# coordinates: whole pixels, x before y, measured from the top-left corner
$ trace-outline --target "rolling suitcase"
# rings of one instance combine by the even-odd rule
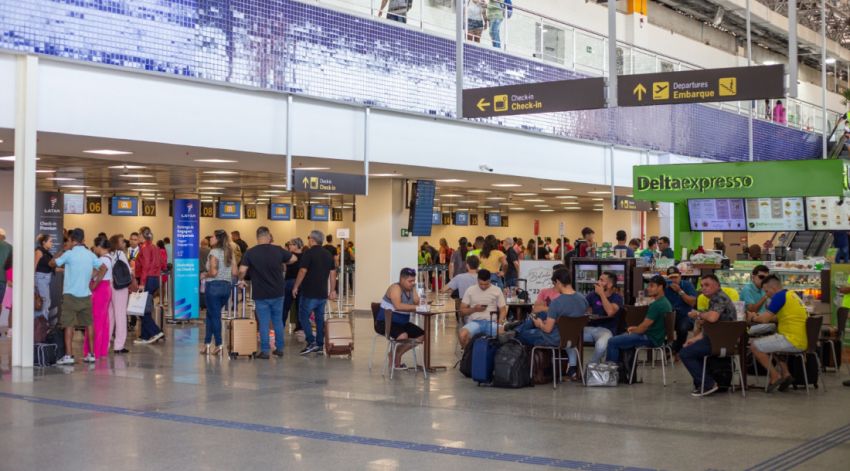
[[[472,356],[471,377],[479,385],[492,383],[495,356],[500,344],[497,338],[493,337],[498,332],[487,332],[485,335],[477,336],[472,343]],[[491,321],[495,314],[497,319],[497,313],[491,313]]]
[[[240,356],[252,358],[257,351],[257,342],[258,328],[256,320],[247,317],[245,301],[245,290],[242,288],[242,301],[240,307],[240,313],[239,317],[232,316],[228,318],[226,323],[227,333],[228,353],[231,358],[237,358]],[[238,287],[234,287],[234,293],[237,292]]]
[[[348,319],[344,318],[328,319],[325,322],[326,337],[325,344],[326,355],[330,356],[335,355],[346,355],[351,359],[353,348],[353,335],[352,322],[349,317]]]

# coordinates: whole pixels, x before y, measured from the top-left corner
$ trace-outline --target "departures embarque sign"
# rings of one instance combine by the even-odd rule
[[[677,72],[627,75],[618,76],[618,106],[638,106],[752,100],[784,97],[785,89],[784,66],[780,65],[759,66],[698,70]]]
[[[603,78],[579,79],[514,85],[463,90],[463,118],[474,118],[543,113],[602,108],[606,106],[604,89],[605,83]]]

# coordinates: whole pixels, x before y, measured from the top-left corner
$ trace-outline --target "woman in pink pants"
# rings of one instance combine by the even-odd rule
[[[112,295],[112,261],[108,254],[110,247],[109,240],[104,237],[97,237],[94,242],[93,252],[100,258],[106,268],[105,272],[100,272],[92,281],[92,329],[94,337],[93,346],[93,352],[95,359],[108,356],[110,334],[109,327],[109,317],[108,313]],[[88,339],[86,338],[84,344],[84,355],[88,355]]]
[[[129,261],[125,253],[125,241],[122,234],[118,234],[111,237],[109,241],[110,245],[109,255],[112,267],[116,266],[120,263],[126,264],[128,271],[131,275],[131,286],[120,289],[116,289],[114,283],[112,283],[112,296],[108,311],[110,335],[114,335],[113,344],[113,353],[118,354],[122,354],[130,352],[125,347],[127,332],[127,309],[129,297],[129,292],[137,290],[135,279],[132,275],[132,271],[129,271]]]

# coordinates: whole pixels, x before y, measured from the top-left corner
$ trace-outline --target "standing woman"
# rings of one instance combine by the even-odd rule
[[[295,308],[295,324],[293,332],[301,331],[302,336],[303,332],[299,317],[297,314],[298,310],[298,299],[292,292],[298,272],[300,267],[300,258],[303,252],[303,248],[304,244],[302,238],[295,238],[286,243],[286,249],[299,258],[294,264],[286,265],[285,271],[284,288],[284,300],[282,316],[283,316],[284,326],[294,304]]]
[[[140,279],[139,283],[150,296],[154,296],[160,287],[160,278],[162,267],[162,262],[158,250],[153,242],[153,235],[150,227],[144,226],[139,232],[143,240],[136,261],[135,272]],[[141,335],[133,342],[140,344],[149,344],[164,338],[164,334],[153,319],[152,312],[146,310],[142,320]]]
[[[90,288],[92,292],[92,323],[93,339],[92,346],[93,352],[88,351],[89,341],[86,334],[83,353],[86,357],[93,353],[95,359],[108,356],[110,335],[109,324],[109,310],[112,294],[112,260],[109,256],[110,246],[109,240],[103,236],[98,236],[94,241],[93,251],[103,264],[92,279]]]
[[[111,283],[111,287],[112,293],[108,311],[109,325],[109,335],[114,335],[113,346],[113,352],[116,354],[122,354],[130,352],[125,347],[127,335],[127,309],[130,291],[135,291],[139,288],[130,269],[130,261],[125,253],[126,247],[126,243],[122,235],[118,234],[111,237],[109,241],[110,246],[109,254],[112,270],[113,279],[114,277],[115,267],[119,264],[125,264],[129,273],[131,274],[131,284],[127,287],[116,289],[115,282]]]
[[[469,250],[468,241],[466,237],[461,237],[458,242],[458,249],[453,252],[449,266],[449,280],[453,279],[457,275],[463,274],[468,271],[466,264],[467,253]]]
[[[215,231],[210,241],[210,251],[206,263],[206,271],[203,275],[206,280],[205,294],[207,310],[206,317],[205,348],[199,353],[217,355],[222,351],[222,335],[221,312],[223,307],[227,302],[232,290],[232,278],[238,275],[238,266],[235,253],[232,248],[229,237],[226,231],[220,229]],[[211,341],[215,339],[215,346],[213,349]]]
[[[503,278],[507,270],[507,259],[505,253],[498,249],[498,240],[495,237],[487,239],[480,255],[480,267],[491,272],[491,282],[501,289],[505,287]]]
[[[523,257],[524,260],[533,260],[535,257],[537,251],[535,242],[533,238],[530,238],[528,242],[527,246],[524,252]]]
[[[37,238],[37,247],[35,251],[35,281],[37,293],[42,298],[42,309],[34,314],[41,315],[49,321],[49,311],[51,303],[50,289],[50,285],[53,275],[55,269],[49,264],[53,257],[50,251],[53,245],[53,241],[50,235],[46,234],[39,234]]]

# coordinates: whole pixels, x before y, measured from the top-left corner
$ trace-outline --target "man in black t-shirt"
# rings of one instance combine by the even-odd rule
[[[506,254],[507,268],[505,272],[505,286],[507,287],[516,286],[519,268],[519,258],[517,252],[513,249],[514,241],[510,236],[503,241],[504,249],[504,253]]]
[[[321,246],[324,237],[321,231],[312,230],[308,238],[307,243],[309,248],[303,253],[297,277],[293,289],[294,297],[300,294],[299,305],[299,320],[304,330],[308,345],[300,352],[303,356],[310,353],[321,353],[324,345],[324,314],[327,301],[336,299],[336,275],[334,259],[330,252]],[[314,339],[310,321],[311,312],[315,313],[316,335]]]
[[[257,229],[257,245],[245,252],[240,263],[239,278],[239,286],[244,288],[246,275],[250,276],[256,315],[259,326],[261,345],[257,358],[268,359],[270,347],[269,334],[269,323],[273,325],[275,332],[275,349],[272,353],[279,357],[283,356],[284,331],[283,322],[283,309],[285,289],[284,275],[282,269],[283,264],[293,264],[299,260],[288,251],[277,245],[273,245],[271,233],[267,227],[262,226]]]
[[[329,234],[325,237],[326,243],[323,247],[326,250],[332,255],[335,266],[339,266],[339,252],[337,248],[333,243],[333,236]]]

